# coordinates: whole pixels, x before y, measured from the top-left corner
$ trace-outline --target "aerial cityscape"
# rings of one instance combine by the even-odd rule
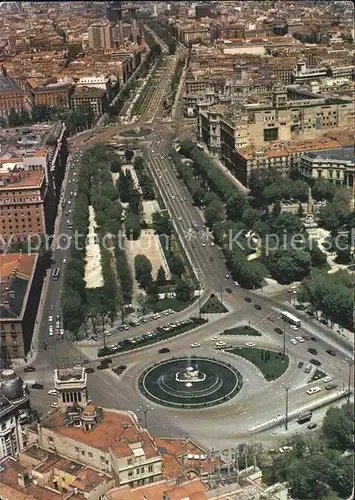
[[[354,4],[349,1],[137,1],[0,2],[0,500],[293,500],[354,499],[354,387],[355,160],[354,151],[355,97]]]

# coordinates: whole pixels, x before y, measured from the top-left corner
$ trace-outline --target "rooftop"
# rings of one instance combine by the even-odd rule
[[[10,77],[0,76],[0,93],[9,92],[22,92],[22,90],[20,86],[16,81],[15,79]]]
[[[26,296],[31,278],[33,272],[39,255],[35,254],[9,253],[0,255],[0,320],[7,320],[21,317],[24,304],[24,300]]]
[[[164,494],[170,500],[204,500],[207,498],[206,493],[207,489],[199,479],[194,479],[194,480],[181,483],[174,481],[163,481],[140,487],[132,489],[128,489],[127,487],[119,488],[115,488],[106,494],[108,500],[156,500],[164,498]]]
[[[0,165],[0,194],[2,190],[17,189],[31,187],[35,188],[39,188],[42,184],[44,177],[44,170],[29,171],[25,171],[19,170],[15,167],[15,168],[5,170],[7,164],[3,164],[3,166]]]
[[[135,421],[133,415],[126,412],[105,409],[103,413],[103,419],[96,423],[93,429],[89,431],[85,431],[81,428],[71,427],[67,427],[65,423],[65,416],[59,412],[49,415],[42,423],[43,427],[51,428],[52,432],[54,432],[101,450],[107,452],[111,449],[117,457],[133,457],[134,453],[130,445],[139,443],[147,459],[160,456],[159,451],[155,448],[154,443],[147,431],[139,427]]]
[[[355,163],[355,147],[343,147],[330,150],[315,150],[311,152],[307,153],[307,156],[314,159],[318,157],[324,159],[344,161]]]
[[[1,495],[5,498],[10,498],[13,500],[59,500],[68,498],[67,493],[63,494],[45,489],[32,483],[29,478],[27,468],[21,466],[18,462],[11,458],[9,458],[1,462],[2,470],[0,478],[0,489]],[[28,479],[28,485],[24,487],[19,485],[19,476],[21,476]]]

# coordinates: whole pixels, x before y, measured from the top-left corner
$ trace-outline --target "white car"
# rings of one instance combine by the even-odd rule
[[[175,198],[174,194],[172,197],[173,201]]]
[[[292,329],[295,331],[298,331],[299,328],[295,325],[291,324],[290,327]]]
[[[105,335],[106,337],[110,337],[111,335],[111,333],[107,331],[106,330]]]
[[[206,246],[205,242],[201,242],[201,246],[204,247]]]
[[[62,329],[64,328],[60,329],[60,335],[64,335],[64,329]]]
[[[197,342],[193,343],[189,346],[193,348],[199,347],[202,345],[199,343],[195,343]]]
[[[225,346],[227,345],[226,342],[221,341],[217,341],[215,345],[218,347]]]
[[[311,388],[306,391],[307,394],[310,395],[320,392],[322,390],[321,387],[317,387],[319,386]]]
[[[53,408],[58,408],[58,403],[57,402],[53,402],[50,406]]]
[[[296,345],[297,344],[297,340],[295,338],[291,338],[290,341],[292,344]]]
[[[181,223],[182,219],[181,217],[180,217],[178,217],[178,221],[180,221]]]
[[[332,379],[332,377],[331,376],[327,376],[323,378],[323,382],[326,383],[330,382]]]
[[[234,281],[235,286],[239,286],[239,283],[236,281]]]
[[[66,258],[63,258],[63,262],[62,260],[63,264],[65,264],[67,260]]]
[[[254,347],[257,345],[253,342],[247,342],[244,344],[248,347]]]
[[[303,337],[298,336],[296,337],[295,337],[298,342],[303,343],[304,343],[304,341]]]
[[[219,339],[219,337],[218,336],[214,336],[214,338],[213,336],[211,340],[214,341],[218,341]]]
[[[57,392],[55,389],[52,389],[48,391],[49,396],[50,395],[57,396],[58,393]]]
[[[53,317],[51,314],[48,318],[48,322],[51,323],[53,322]]]

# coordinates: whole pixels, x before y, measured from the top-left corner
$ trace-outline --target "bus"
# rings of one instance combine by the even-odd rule
[[[312,416],[312,412],[310,411],[300,414],[297,420],[298,423],[301,424],[302,424],[311,420]]]
[[[52,279],[54,280],[58,280],[60,275],[60,270],[61,269],[57,268],[53,270],[52,275]]]
[[[281,314],[281,318],[285,321],[298,327],[299,329],[301,326],[301,322],[299,319],[288,312],[287,311],[283,311]]]

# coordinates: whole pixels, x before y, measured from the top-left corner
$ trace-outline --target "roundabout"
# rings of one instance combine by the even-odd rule
[[[139,388],[144,396],[154,402],[163,406],[185,409],[196,409],[218,405],[233,398],[242,388],[243,382],[241,374],[232,365],[215,359],[200,357],[183,357],[174,358],[155,364],[144,371],[139,380]]]

